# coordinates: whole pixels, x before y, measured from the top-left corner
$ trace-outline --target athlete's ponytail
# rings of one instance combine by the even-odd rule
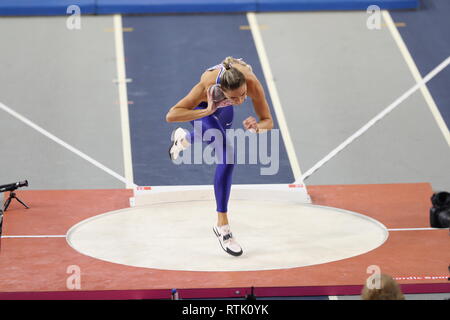
[[[249,67],[251,71],[251,66],[247,64],[241,59],[236,59],[230,56],[223,60],[222,64],[226,69],[222,75],[220,81],[221,88],[225,91],[234,90],[242,86],[245,82],[245,77],[243,73],[236,68],[231,65],[236,64],[240,64]]]

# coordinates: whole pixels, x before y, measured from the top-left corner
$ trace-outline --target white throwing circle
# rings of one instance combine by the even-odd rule
[[[242,200],[235,200],[229,204],[230,227],[234,236],[245,252],[239,257],[230,256],[222,250],[212,228],[216,222],[215,202],[208,200],[183,201],[159,203],[109,212],[85,220],[72,227],[68,232],[67,239],[72,248],[85,255],[102,260],[130,266],[170,270],[199,271],[249,271],[294,268],[319,264],[340,260],[363,254],[380,246],[386,241],[388,234],[386,227],[372,218],[356,213],[335,208],[289,202]]]

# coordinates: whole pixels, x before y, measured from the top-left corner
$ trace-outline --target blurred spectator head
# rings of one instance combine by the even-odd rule
[[[367,283],[364,287],[362,291],[361,298],[364,300],[406,300],[399,286],[395,280],[391,276],[384,274],[380,274],[380,288],[370,289],[368,288]]]

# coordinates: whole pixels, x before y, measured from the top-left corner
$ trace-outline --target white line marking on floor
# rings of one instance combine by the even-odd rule
[[[119,98],[121,121],[122,137],[123,153],[125,178],[127,180],[126,187],[131,189],[135,183],[132,183],[133,179],[132,154],[131,149],[129,118],[128,106],[127,87],[126,83],[127,83],[125,63],[122,27],[122,18],[120,14],[116,14],[114,17],[114,29],[116,61],[119,93]]]
[[[386,116],[396,108],[404,101],[410,96],[414,93],[443,70],[450,64],[450,56],[449,56],[412,87],[393,102],[356,132],[314,165],[301,176],[299,180],[294,183],[303,184],[306,179],[313,174],[324,165],[339,153],[343,150],[355,140],[362,135],[374,125]]]
[[[57,143],[68,150],[74,153],[85,160],[117,179],[127,184],[133,185],[134,187],[138,187],[133,182],[128,180],[115,172],[94,159],[90,157],[81,151],[70,145],[31,121],[0,102],[0,109],[2,109],[9,114],[29,126],[43,135]]]
[[[1,238],[64,238],[67,236],[65,235],[17,235],[13,236],[1,236]],[[413,231],[432,230],[447,230],[447,228],[403,228],[401,229],[388,229],[388,231]],[[337,300],[337,296],[329,296],[330,301],[331,300]]]
[[[124,32],[133,32],[134,30],[134,28],[122,28],[121,31]],[[107,28],[103,30],[106,32],[114,32],[115,30],[115,28]]]
[[[417,83],[421,81],[422,77],[408,49],[401,36],[392,19],[390,14],[386,9],[381,12],[391,34],[398,46],[402,55],[406,62],[414,78]],[[437,123],[437,124],[448,144],[450,147],[450,132],[437,106],[426,85],[423,85],[420,89],[429,108]]]
[[[388,231],[415,231],[432,230],[447,230],[444,228],[445,229],[439,228],[400,228],[398,229],[388,229]]]
[[[113,83],[120,84],[124,84],[133,82],[131,78],[116,78],[118,79],[113,79]],[[117,63],[119,63],[119,61],[120,60],[116,59]],[[117,50],[117,41],[116,43],[116,52]],[[123,57],[123,53],[122,55],[122,59],[124,59]],[[119,73],[119,68],[118,71]],[[120,34],[120,31],[119,32]]]
[[[15,236],[3,236],[0,238],[66,238],[66,235],[17,235]]]
[[[255,44],[264,75],[268,88],[270,96],[272,100],[273,106],[285,144],[286,149],[293,172],[295,180],[296,181],[300,178],[301,174],[300,166],[296,155],[294,146],[290,135],[278,92],[276,87],[263,41],[257,21],[255,13],[251,12],[247,12],[247,17]]]

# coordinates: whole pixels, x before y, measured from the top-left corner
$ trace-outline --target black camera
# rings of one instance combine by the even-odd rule
[[[438,192],[434,193],[431,199],[433,206],[430,210],[430,224],[432,228],[450,228],[450,192]]]
[[[28,182],[26,179],[25,181],[15,182],[17,183],[12,183],[0,186],[0,193],[2,192],[13,191],[21,187],[26,187],[28,186]]]
[[[10,191],[10,194],[4,205],[3,211],[6,212],[12,200],[15,199],[24,206],[28,209],[29,207],[22,201],[18,198],[15,192],[15,190],[21,187],[26,187],[28,186],[28,182],[29,181],[25,180],[19,182],[2,185],[0,187],[0,193]]]

